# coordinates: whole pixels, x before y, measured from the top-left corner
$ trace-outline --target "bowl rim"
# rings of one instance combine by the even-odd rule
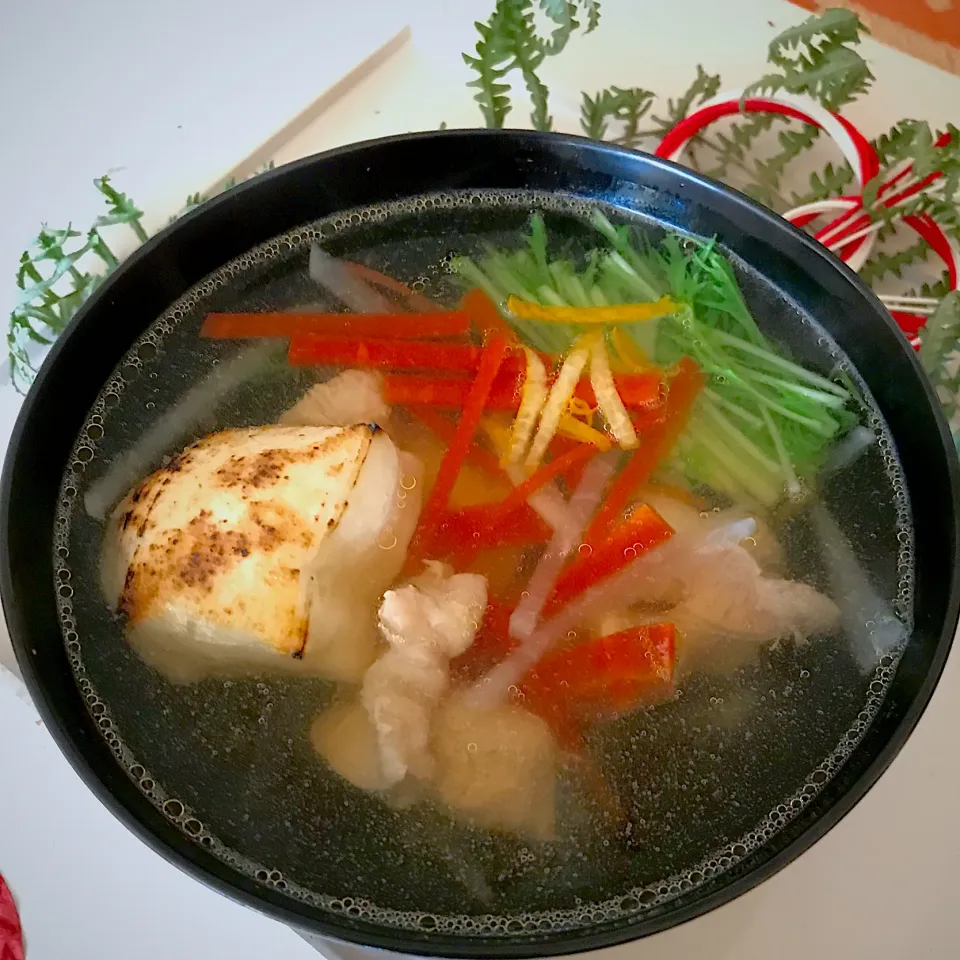
[[[27,687],[54,740],[88,788],[139,839],[185,873],[234,900],[295,928],[333,940],[400,953],[456,958],[557,956],[613,946],[678,926],[735,899],[785,867],[834,827],[876,783],[914,730],[938,684],[954,638],[960,605],[960,514],[955,509],[951,528],[953,571],[946,616],[928,671],[895,730],[868,766],[835,802],[786,846],[757,867],[695,901],[647,918],[642,914],[613,924],[518,939],[422,933],[365,922],[352,923],[333,914],[319,915],[313,907],[261,886],[229,867],[208,850],[192,842],[174,845],[145,820],[146,797],[135,811],[107,784],[71,731],[66,730],[32,661],[28,628],[14,585],[10,547],[12,482],[16,457],[42,391],[52,377],[63,376],[58,362],[74,330],[93,315],[125,274],[135,269],[185,226],[211,218],[230,204],[272,189],[277,182],[318,164],[351,157],[369,149],[455,138],[507,141],[512,147],[544,143],[572,148],[580,158],[607,153],[627,157],[638,169],[656,169],[678,180],[717,193],[799,245],[840,272],[893,331],[896,325],[877,298],[850,269],[810,236],[743,194],[678,164],[628,148],[575,135],[525,130],[458,129],[401,134],[345,145],[271,169],[211,199],[164,228],[125,259],[84,304],[50,350],[19,413],[10,440],[0,483],[0,589],[8,631]],[[934,391],[909,344],[901,337],[903,349],[919,380],[937,424],[953,502],[960,503],[960,472],[953,441]]]

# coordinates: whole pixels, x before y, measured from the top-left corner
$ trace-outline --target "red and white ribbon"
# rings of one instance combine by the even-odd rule
[[[720,95],[705,103],[666,134],[656,151],[656,155],[678,162],[691,139],[716,120],[742,113],[774,113],[815,125],[830,136],[852,168],[859,188],[855,194],[802,205],[785,213],[784,217],[798,227],[805,227],[826,212],[836,211],[841,214],[814,235],[856,271],[860,270],[874,247],[881,224],[863,209],[862,191],[865,184],[880,173],[879,159],[871,143],[846,119],[829,111],[810,97],[778,93],[773,96],[743,97],[743,91],[731,91]],[[948,268],[951,289],[956,289],[960,270],[960,254],[956,246],[928,214],[903,216],[903,222],[926,240]],[[878,202],[892,208],[931,186],[941,174],[935,173],[894,193],[890,192],[910,176],[911,168],[907,165],[885,182],[878,192]],[[918,345],[917,332],[927,317],[911,312],[909,301],[902,300],[903,309],[890,310],[914,347]],[[942,136],[937,146],[945,142]]]

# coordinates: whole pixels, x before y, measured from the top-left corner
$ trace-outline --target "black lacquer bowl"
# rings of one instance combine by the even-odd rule
[[[275,169],[202,205],[140,248],[98,289],[52,349],[20,414],[6,460],[2,484],[2,596],[7,623],[25,679],[52,734],[90,788],[139,837],[183,870],[230,896],[306,932],[421,955],[477,957],[532,956],[579,952],[641,937],[683,922],[738,896],[801,854],[854,806],[896,755],[924,711],[941,673],[957,623],[958,478],[952,441],[914,355],[877,299],[825,248],[745,197],[666,161],[579,138],[526,132],[457,131],[412,135],[351,146]],[[380,866],[378,841],[341,818],[344,851],[312,866],[326,890],[349,892],[354,899],[338,903],[294,896],[289,888],[234,867],[210,844],[199,843],[137,785],[117,760],[71,671],[55,600],[55,512],[64,471],[87,413],[121,360],[145,329],[196,283],[265,241],[341,211],[436,193],[476,190],[538,191],[607,204],[689,233],[715,237],[773,298],[788,299],[820,324],[861,374],[889,428],[906,480],[915,541],[914,630],[876,716],[837,773],[756,849],[741,849],[696,883],[625,901],[606,915],[598,910],[580,923],[445,924],[431,902],[420,905],[431,918],[419,924],[368,913],[362,899],[382,903],[390,888],[406,888],[404,904],[417,907],[416,873],[397,866],[386,841]],[[483,912],[464,902],[465,912]]]

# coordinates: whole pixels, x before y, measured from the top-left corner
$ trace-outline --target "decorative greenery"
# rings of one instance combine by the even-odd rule
[[[139,244],[150,238],[142,224],[143,213],[127,195],[114,187],[108,175],[92,181],[106,202],[107,212],[97,217],[85,235],[73,230],[71,224],[62,229],[51,228],[44,224],[38,236],[21,256],[15,280],[19,293],[10,318],[6,337],[12,383],[18,391],[25,392],[36,374],[29,352],[30,343],[49,346],[64,329],[82,304],[110,272],[119,265],[120,259],[103,236],[102,229],[127,225]],[[188,196],[182,209],[168,221],[172,222],[209,198],[198,193]],[[223,189],[236,185],[236,180],[229,179]],[[272,161],[263,170],[273,168]]]
[[[937,310],[926,324],[919,354],[919,358],[937,393],[954,435],[955,444],[960,452],[960,354],[957,349],[960,342],[960,295],[955,291],[944,296]]]
[[[107,212],[99,217],[84,235],[70,226],[62,229],[52,228],[44,224],[38,236],[21,257],[16,282],[19,292],[8,326],[7,345],[11,369],[11,380],[17,389],[23,391],[29,386],[35,372],[28,353],[29,343],[48,345],[61,333],[78,309],[101,281],[103,276],[118,265],[118,258],[101,234],[101,228],[119,225],[129,225],[139,243],[147,240],[147,235],[141,224],[142,213],[127,195],[114,188],[107,175],[93,181],[106,202]],[[83,269],[82,260],[90,264],[90,269]]]
[[[770,43],[767,60],[779,70],[764,76],[746,89],[745,94],[786,92],[792,94],[805,94],[820,102],[826,109],[836,111],[867,92],[874,78],[867,64],[853,48],[868,31],[856,14],[846,9],[835,8],[826,11],[782,32]]]
[[[597,0],[539,0],[539,7],[553,26],[551,37],[542,37],[535,22],[536,8],[532,0],[497,0],[494,10],[487,22],[476,24],[479,35],[474,56],[463,54],[464,61],[478,76],[467,85],[477,90],[475,97],[488,127],[502,128],[511,109],[509,76],[518,71],[529,93],[533,106],[531,121],[534,129],[549,130],[552,126],[548,105],[549,91],[537,73],[546,58],[561,53],[581,24],[577,18],[578,12],[586,17],[584,32],[589,34],[600,22],[600,7]]]
[[[609,121],[617,121],[623,126],[617,139],[619,143],[634,144],[641,135],[638,130],[640,120],[648,113],[656,96],[653,92],[639,88],[622,88],[614,86],[601,91],[592,99],[587,93],[582,94],[581,115],[581,127],[586,135],[598,139],[603,139],[607,132]]]
[[[119,259],[104,239],[103,229],[126,225],[139,243],[146,239],[141,210],[105,177],[94,182],[108,208],[86,233],[45,227],[21,258],[16,280],[20,293],[10,319],[7,341],[14,384],[24,390],[34,375],[28,352],[30,343],[49,344]],[[535,129],[550,130],[549,91],[539,72],[547,59],[563,52],[574,36],[592,33],[602,21],[599,0],[497,0],[488,20],[476,23],[478,37],[474,53],[463,58],[475,76],[469,84],[487,127],[503,127],[512,110],[511,81],[522,81],[532,100],[531,123]],[[881,162],[881,173],[864,188],[865,207],[883,224],[878,234],[879,247],[861,273],[871,283],[900,276],[903,267],[924,264],[931,250],[924,240],[892,252],[881,247],[893,236],[895,220],[906,213],[930,214],[951,235],[960,240],[957,203],[960,186],[960,131],[952,126],[935,133],[926,122],[905,119],[873,141]],[[735,120],[722,132],[694,137],[686,151],[691,165],[736,186],[777,211],[848,193],[856,178],[848,163],[831,163],[809,175],[809,188],[785,197],[781,185],[792,164],[817,145],[819,129],[773,114],[749,114]],[[768,46],[769,71],[748,88],[745,95],[782,92],[809,95],[831,110],[839,110],[868,92],[874,76],[856,48],[867,31],[852,11],[834,8],[783,31]],[[720,91],[722,79],[698,66],[688,89],[656,110],[656,94],[642,87],[613,86],[582,96],[580,124],[586,135],[649,150],[663,134]],[[881,184],[909,164],[919,178],[941,170],[936,192],[927,191],[890,209],[876,202]],[[777,124],[776,151],[764,157],[759,140]],[[922,285],[921,295],[943,297],[949,286],[944,280]],[[207,199],[193,193],[173,220]]]
[[[927,258],[929,247],[925,240],[919,240],[909,246],[893,253],[880,252],[869,258],[859,272],[861,279],[868,284],[872,284],[889,275],[900,278],[904,267],[922,262]]]
[[[684,469],[694,481],[703,482],[736,498],[774,505],[785,492],[798,495],[804,478],[814,475],[833,439],[857,421],[847,407],[854,400],[846,386],[796,365],[764,337],[746,306],[732,268],[713,243],[685,242],[673,235],[652,249],[635,227],[612,225],[598,209],[591,219],[603,241],[578,261],[555,255],[561,244],[550,243],[542,216],[534,214],[526,241],[519,249],[490,249],[480,258],[455,257],[452,266],[468,286],[480,286],[498,303],[513,295],[544,305],[609,305],[670,296],[683,307],[670,317],[617,326],[645,356],[667,367],[684,356],[694,357],[709,379],[683,438]],[[579,326],[506,318],[529,346],[553,355],[565,353],[584,330]],[[715,439],[719,432],[737,452],[733,457]]]

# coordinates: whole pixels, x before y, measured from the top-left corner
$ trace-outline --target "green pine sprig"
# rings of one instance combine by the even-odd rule
[[[764,76],[745,90],[745,94],[782,91],[793,94],[806,94],[819,101],[828,109],[836,111],[867,92],[874,78],[865,60],[853,49],[868,31],[855,13],[846,9],[832,8],[782,32],[770,43],[767,60],[778,70]]]
[[[549,38],[541,37],[535,21],[536,9],[532,0],[497,0],[493,13],[486,22],[476,22],[479,37],[473,55],[463,54],[464,61],[477,75],[467,86],[477,91],[474,96],[488,127],[502,128],[511,110],[509,75],[514,72],[519,73],[530,95],[533,106],[531,121],[534,129],[549,130],[553,126],[548,105],[549,91],[538,72],[545,59],[563,52],[572,35],[582,26],[576,15],[581,11],[586,18],[585,33],[591,33],[600,23],[600,6],[598,0],[539,0],[538,6],[554,27]]]
[[[35,373],[28,348],[30,344],[49,345],[65,328],[76,312],[106,274],[118,266],[119,260],[100,232],[102,228],[123,225],[129,226],[140,243],[148,237],[141,224],[142,213],[125,194],[115,190],[106,174],[93,183],[106,200],[107,211],[96,219],[85,236],[69,227],[60,229],[43,226],[37,237],[21,257],[15,280],[19,292],[8,322],[7,343],[12,383],[22,393],[28,388]],[[86,270],[81,264],[88,256],[93,258]]]
[[[84,235],[69,226],[60,230],[44,224],[38,236],[21,256],[15,278],[18,294],[9,320],[6,338],[12,383],[19,392],[26,392],[36,372],[28,350],[31,344],[49,346],[64,329],[77,311],[110,272],[119,265],[120,259],[103,235],[104,228],[128,226],[139,244],[150,238],[142,223],[143,212],[129,196],[114,187],[109,176],[105,175],[92,181],[106,202],[106,211],[95,219],[93,224]],[[171,222],[196,207],[207,198],[198,192],[189,196],[180,212],[171,218]],[[236,185],[234,181],[227,181],[224,190]],[[254,176],[274,166],[271,162]]]
[[[639,125],[650,109],[655,99],[653,92],[640,88],[622,88],[613,86],[601,91],[592,97],[583,92],[581,107],[581,127],[586,135],[598,139],[604,139],[610,122],[620,123],[620,131],[615,138],[616,142],[634,146],[640,139]]]
[[[832,198],[841,195],[854,182],[855,176],[852,168],[848,163],[843,162],[836,166],[831,161],[825,165],[822,171],[811,173],[809,180],[809,189],[803,193],[791,193],[791,206],[799,206]]]
[[[920,239],[909,246],[893,253],[881,251],[869,258],[859,272],[861,279],[866,283],[871,285],[890,275],[900,278],[905,267],[921,263],[927,258],[930,249],[926,241]]]

